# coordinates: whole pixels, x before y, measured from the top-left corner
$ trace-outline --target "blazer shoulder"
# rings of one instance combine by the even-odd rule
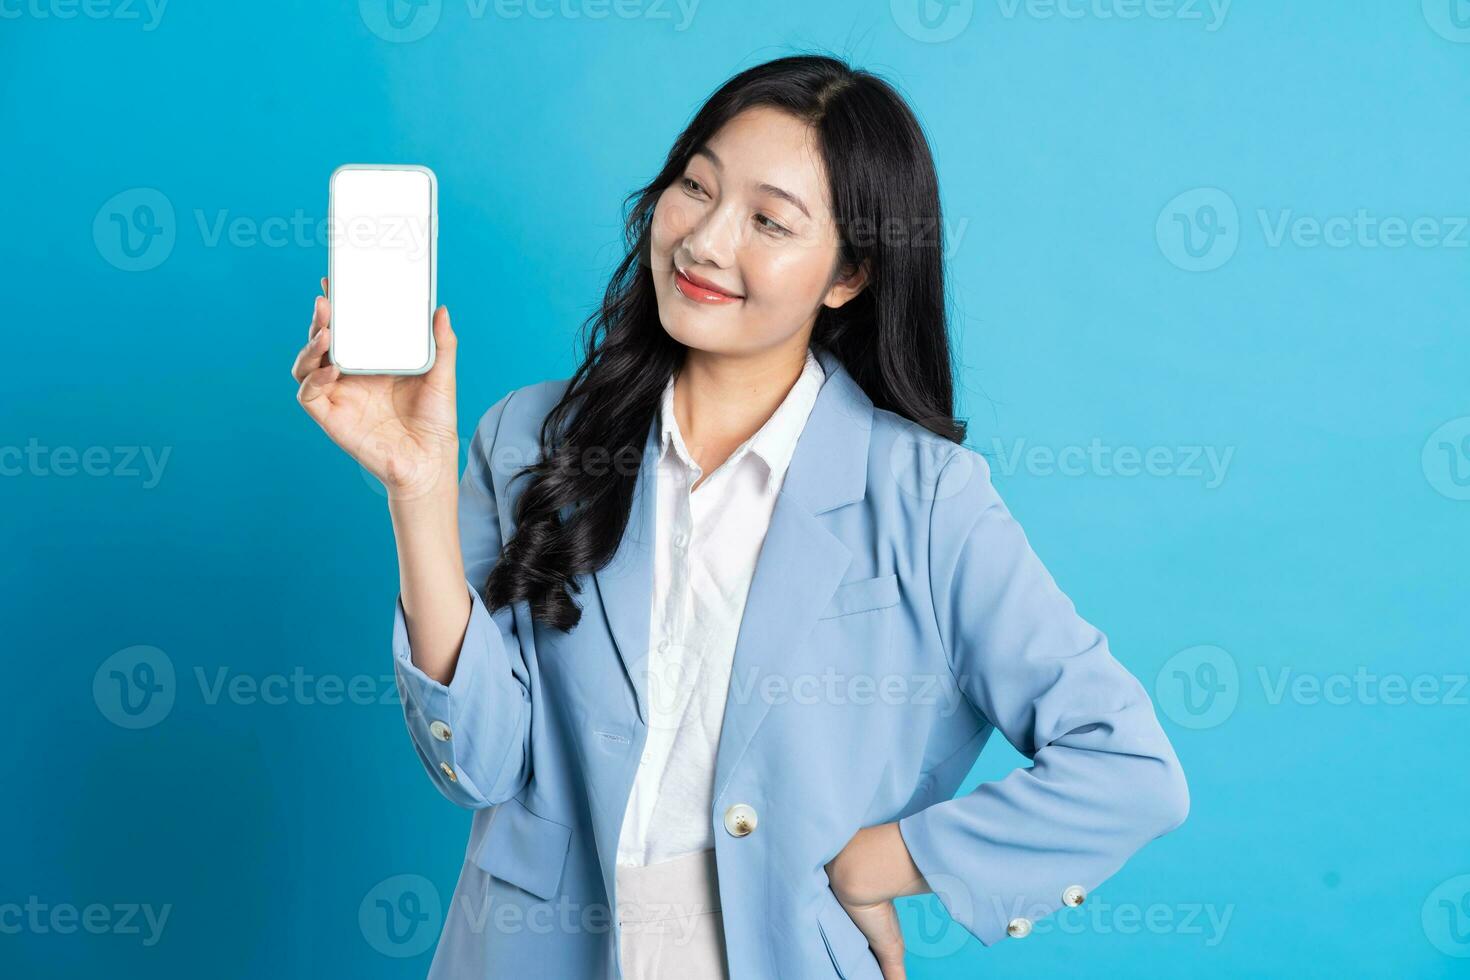
[[[969,446],[951,440],[908,418],[886,409],[874,408],[870,452],[871,476],[896,486],[907,500],[926,509],[963,492],[973,500],[978,491],[982,496],[993,493],[989,461],[985,456]]]
[[[956,443],[916,422],[891,410],[876,407],[872,409],[873,422],[872,429],[874,438],[922,451],[946,460],[961,451],[975,453],[969,447]]]
[[[560,400],[570,383],[571,377],[557,379],[549,379],[511,389],[483,413],[476,427],[476,437],[492,444],[502,440],[520,442],[528,439],[532,442],[538,442],[541,423]]]

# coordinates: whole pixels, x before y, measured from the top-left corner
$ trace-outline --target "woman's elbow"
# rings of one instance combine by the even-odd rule
[[[1153,800],[1158,829],[1155,836],[1161,836],[1176,829],[1184,823],[1190,811],[1190,792],[1183,768],[1176,756],[1171,751],[1163,758],[1162,772],[1155,775],[1153,793],[1147,795]]]

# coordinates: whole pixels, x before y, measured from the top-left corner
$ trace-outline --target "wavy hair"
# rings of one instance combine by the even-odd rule
[[[832,351],[873,402],[957,443],[963,441],[966,426],[954,416],[943,268],[943,226],[933,156],[917,119],[901,96],[885,80],[828,56],[799,54],[756,65],[729,79],[708,99],[674,143],[658,176],[624,200],[626,253],[610,280],[600,307],[582,324],[583,357],[563,395],[541,424],[539,460],[515,474],[529,479],[513,510],[517,526],[483,588],[488,609],[526,599],[536,621],[566,631],[576,627],[582,611],[571,596],[582,588],[577,576],[599,569],[614,557],[626,529],[637,475],[636,467],[586,465],[590,458],[639,461],[666,383],[682,363],[685,348],[666,333],[659,318],[650,262],[650,225],[660,194],[682,175],[692,154],[738,113],[754,107],[772,107],[789,113],[812,126],[828,176],[843,270],[868,262],[868,283],[841,308],[820,307],[809,346]]]

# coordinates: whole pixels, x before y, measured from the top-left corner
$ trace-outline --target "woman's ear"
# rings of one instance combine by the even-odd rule
[[[824,300],[824,305],[835,309],[844,305],[855,296],[859,294],[869,281],[870,262],[866,257],[856,269],[848,267],[831,286]]]

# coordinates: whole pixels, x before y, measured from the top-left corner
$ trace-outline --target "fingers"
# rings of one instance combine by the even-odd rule
[[[309,339],[315,336],[318,331],[326,327],[330,322],[330,303],[324,295],[315,299],[313,315],[309,328]]]
[[[330,332],[329,328],[323,328],[315,333],[305,346],[299,352],[292,366],[292,377],[300,383],[314,370],[328,365],[327,353],[329,348]]]
[[[329,298],[329,281],[327,277],[321,277],[320,283],[323,296]]]
[[[329,362],[328,356],[330,333],[328,326],[330,319],[330,303],[324,296],[315,298],[313,315],[309,328],[308,342],[297,355],[292,367],[292,377],[299,382],[304,381],[307,374],[316,368],[326,366]]]
[[[292,366],[292,377],[300,383],[296,399],[314,418],[321,415],[328,401],[322,397],[336,381],[340,374],[339,367],[329,361],[328,353],[330,344],[330,306],[327,295],[328,279],[323,276],[321,283],[323,294],[315,299],[308,341],[298,354]]]
[[[314,369],[306,375],[298,391],[297,401],[315,417],[324,410],[328,400],[322,397],[336,381],[339,375],[338,365],[332,364]]]

